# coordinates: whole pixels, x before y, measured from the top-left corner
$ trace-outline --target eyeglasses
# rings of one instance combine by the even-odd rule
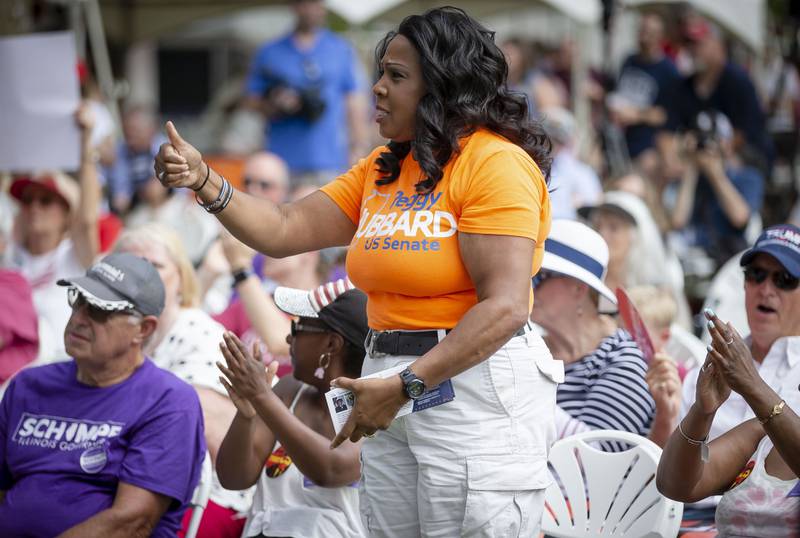
[[[260,190],[265,191],[273,190],[278,188],[278,184],[274,182],[266,180],[259,180],[248,177],[246,177],[242,180],[246,189],[250,189],[256,185]]]
[[[291,336],[296,337],[298,333],[302,332],[313,333],[324,333],[331,332],[327,329],[310,325],[306,325],[293,320],[291,322]]]
[[[59,201],[56,195],[49,193],[34,194],[26,193],[21,196],[20,201],[23,206],[29,206],[37,203],[43,207],[47,207]]]
[[[800,279],[791,275],[786,271],[770,271],[764,268],[752,265],[749,265],[744,268],[744,278],[746,282],[757,284],[763,283],[767,277],[771,275],[771,281],[776,288],[785,291],[791,291],[796,289],[800,283]]]
[[[534,289],[540,286],[544,282],[549,279],[553,278],[564,277],[565,275],[554,271],[546,270],[540,270],[532,279],[532,285]]]
[[[123,314],[129,316],[142,317],[140,313],[133,309],[123,310],[105,310],[97,307],[89,303],[83,295],[79,292],[77,288],[72,287],[68,289],[68,304],[75,312],[85,305],[87,308],[87,314],[91,320],[97,323],[105,323],[113,314]]]

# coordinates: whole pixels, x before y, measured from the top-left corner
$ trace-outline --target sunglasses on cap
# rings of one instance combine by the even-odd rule
[[[105,323],[113,314],[122,314],[130,316],[142,317],[140,313],[133,309],[123,310],[106,310],[95,306],[89,303],[83,295],[79,292],[77,288],[71,287],[67,291],[68,303],[74,312],[85,306],[87,307],[87,314],[91,320],[97,323]]]
[[[767,269],[753,265],[749,265],[744,268],[744,278],[747,283],[760,284],[764,282],[769,275],[773,284],[776,288],[785,291],[791,291],[796,289],[800,283],[800,279],[789,274],[786,270],[776,271],[771,271]]]
[[[304,332],[309,333],[326,333],[331,331],[326,328],[303,324],[292,319],[290,333],[292,337],[296,337],[298,333]]]
[[[245,188],[249,189],[256,186],[263,191],[267,191],[272,190],[278,188],[278,184],[275,182],[267,180],[259,180],[252,178],[248,177],[244,177],[243,181]]]
[[[567,276],[560,273],[551,270],[541,269],[532,279],[532,284],[533,288],[536,288],[549,279],[554,278]]]

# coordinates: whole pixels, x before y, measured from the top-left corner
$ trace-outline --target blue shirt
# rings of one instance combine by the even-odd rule
[[[670,59],[665,57],[655,62],[645,62],[636,53],[626,59],[622,67],[616,92],[637,108],[649,108],[655,106],[659,106],[666,109],[666,97],[670,88],[680,80],[680,76],[674,64]],[[645,150],[654,146],[655,136],[657,128],[645,124],[629,125],[625,130],[625,136],[630,156],[634,158]]]
[[[156,135],[151,143],[149,150],[141,153],[132,151],[123,139],[118,145],[116,152],[116,159],[106,173],[109,192],[111,198],[117,195],[124,195],[129,198],[133,198],[139,189],[155,174],[153,166],[154,160],[161,145],[168,141],[161,135]]]
[[[263,97],[270,90],[282,84],[295,90],[316,92],[325,104],[323,115],[313,121],[298,116],[273,118],[268,122],[267,149],[277,154],[286,161],[292,173],[320,171],[344,171],[348,165],[348,128],[345,103],[345,97],[359,88],[359,70],[354,52],[348,42],[328,30],[319,30],[315,44],[307,50],[298,49],[292,34],[263,46],[256,54],[246,83],[247,91],[252,96]]]
[[[698,181],[690,224],[694,244],[704,248],[720,265],[734,255],[748,247],[744,234],[746,226],[740,229],[733,226],[725,214],[711,185],[702,174]],[[734,186],[749,206],[751,215],[760,210],[764,195],[764,183],[763,176],[756,168],[744,166],[736,168],[726,167],[726,174]]]

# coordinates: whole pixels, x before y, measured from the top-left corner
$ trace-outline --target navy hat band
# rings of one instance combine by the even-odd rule
[[[547,239],[545,245],[545,250],[554,255],[558,256],[579,266],[588,271],[602,281],[604,266],[592,257],[574,248],[556,240],[551,239]]]

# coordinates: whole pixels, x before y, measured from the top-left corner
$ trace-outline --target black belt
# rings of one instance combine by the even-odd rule
[[[375,357],[390,355],[397,355],[422,356],[433,348],[439,341],[438,331],[434,330],[426,331],[374,331],[370,328],[365,342],[365,346],[368,356]],[[524,335],[526,331],[531,329],[527,323],[512,336],[516,337]],[[451,331],[447,328],[446,332]]]

